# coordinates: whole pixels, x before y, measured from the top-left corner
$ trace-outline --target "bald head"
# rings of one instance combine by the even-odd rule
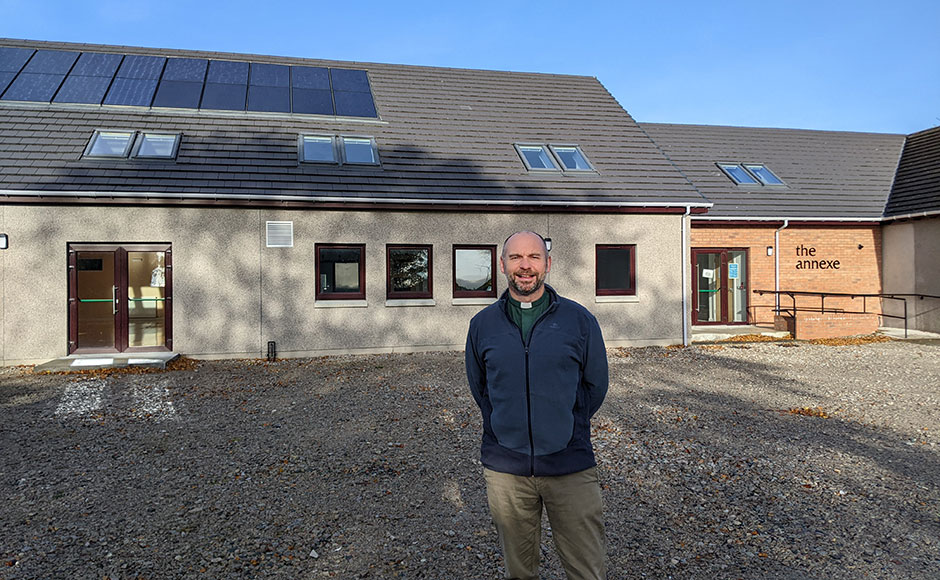
[[[514,233],[507,237],[504,242],[501,256],[504,260],[507,254],[507,249],[510,245],[510,243],[518,238],[527,238],[538,241],[541,245],[544,253],[543,255],[547,257],[548,253],[547,245],[543,237],[539,234],[530,230],[522,230]]]
[[[546,242],[539,234],[531,231],[520,231],[509,236],[504,243],[500,263],[502,272],[506,275],[510,294],[513,298],[521,302],[531,302],[543,296],[545,278],[551,268],[551,259],[548,254]]]

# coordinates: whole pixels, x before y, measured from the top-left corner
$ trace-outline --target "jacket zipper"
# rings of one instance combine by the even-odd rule
[[[527,412],[527,425],[530,447],[530,476],[535,476],[534,461],[534,438],[532,426],[531,411],[530,377],[529,374],[529,349],[535,328],[542,319],[552,310],[555,305],[551,302],[548,307],[535,321],[530,329],[528,341],[519,327],[520,337],[523,342],[525,353],[525,381]]]

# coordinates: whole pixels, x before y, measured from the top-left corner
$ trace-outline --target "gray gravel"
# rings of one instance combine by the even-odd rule
[[[0,369],[0,578],[395,578],[499,578],[502,561],[487,510],[478,456],[479,416],[465,385],[461,352],[290,360],[202,362],[195,369],[147,374],[34,375],[27,369]],[[612,389],[594,424],[609,536],[610,578],[755,579],[937,579],[940,572],[940,344],[891,342],[850,346],[763,344],[610,350]],[[563,578],[546,529],[542,578]]]

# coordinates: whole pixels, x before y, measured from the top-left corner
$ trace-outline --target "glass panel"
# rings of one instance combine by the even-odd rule
[[[245,62],[217,61],[210,61],[207,76],[207,82],[212,83],[226,84],[247,85],[248,79],[249,64]]]
[[[82,53],[70,75],[89,76],[113,78],[122,59],[122,55],[116,54],[94,53]]]
[[[10,72],[0,72],[0,94],[2,94],[9,84],[12,82],[16,75],[16,73]]]
[[[51,50],[39,50],[30,60],[23,72],[30,73],[53,74],[63,76],[68,73],[79,56],[78,52],[59,51]]]
[[[314,162],[326,162],[335,163],[336,161],[332,137],[303,136],[303,161]]]
[[[0,71],[17,73],[21,70],[23,66],[29,59],[33,53],[33,49],[6,47],[0,47]]]
[[[728,308],[733,318],[732,322],[747,322],[747,291],[746,284],[747,278],[746,269],[746,252],[742,251],[728,251],[728,270],[727,274],[728,280]]]
[[[312,114],[333,115],[334,113],[332,94],[329,90],[292,88],[292,93],[293,101],[292,105],[294,113]]]
[[[164,81],[182,81],[202,83],[205,79],[208,61],[203,59],[175,58],[169,58],[162,79]]]
[[[718,322],[722,321],[721,309],[720,284],[721,278],[719,253],[698,253],[696,260],[696,270],[698,297],[698,303],[697,322]]]
[[[377,115],[371,93],[361,92],[339,91],[334,91],[333,95],[335,104],[335,111],[337,116],[368,117],[376,117]]]
[[[722,164],[718,166],[727,173],[733,181],[738,184],[757,184],[758,182],[739,165],[729,164]]]
[[[110,77],[100,76],[81,76],[72,74],[68,76],[62,87],[56,95],[54,101],[61,103],[75,103],[100,104],[110,84]]]
[[[280,87],[250,85],[248,91],[248,110],[254,111],[271,112],[290,112],[290,94],[288,86]]]
[[[126,294],[128,299],[128,347],[147,346],[157,347],[165,345],[165,252],[133,252],[128,254],[128,285]]]
[[[88,154],[90,156],[123,157],[127,155],[133,133],[117,132],[101,132],[96,134],[92,145]]]
[[[573,171],[578,170],[593,170],[590,166],[580,150],[576,147],[562,147],[556,146],[552,148],[558,156],[565,170]]]
[[[324,293],[349,293],[356,294],[361,292],[359,275],[360,269],[361,250],[357,248],[320,248],[319,264],[320,268],[320,290]]]
[[[137,106],[147,107],[151,104],[158,81],[149,79],[140,79],[120,78],[115,79],[105,99],[103,104],[108,105],[114,105]]]
[[[364,92],[369,93],[370,91],[369,83],[366,71],[360,70],[338,69],[330,69],[332,81],[332,87],[334,91]]]
[[[627,293],[632,291],[632,286],[630,278],[631,264],[630,265],[631,253],[628,248],[613,248],[597,247],[597,291],[618,291],[618,293]]]
[[[493,250],[487,249],[455,249],[455,274],[456,290],[463,292],[493,292],[493,274],[492,270],[493,256]]]
[[[42,102],[50,102],[65,76],[61,74],[33,74],[24,72],[19,75],[3,96],[3,100]]]
[[[391,248],[389,252],[389,267],[390,289],[391,293],[429,293],[429,253],[427,249],[413,248]]]
[[[371,140],[364,138],[343,138],[344,150],[344,158],[346,163],[359,164],[373,164],[377,163]]]
[[[162,80],[159,86],[153,103],[153,107],[181,108],[198,108],[203,87],[203,83],[188,81],[174,81]]]
[[[545,148],[541,146],[519,146],[519,149],[531,169],[557,169]]]
[[[290,78],[290,68],[285,65],[279,65],[260,63],[252,63],[250,69],[250,84],[256,86],[279,87],[288,87]]]
[[[328,91],[331,90],[329,72],[328,68],[316,67],[293,66],[291,72],[292,76],[291,81],[292,86],[296,88],[324,90]]]
[[[241,84],[226,84],[206,83],[201,105],[202,109],[229,110],[244,111],[246,103],[247,85]]]
[[[763,165],[745,165],[745,168],[749,171],[765,185],[783,185],[783,183],[773,172]]]
[[[155,80],[159,79],[163,69],[166,58],[162,57],[139,55],[127,55],[124,59],[118,71],[118,77],[128,79],[144,79]]]
[[[143,134],[141,138],[141,143],[136,155],[138,157],[147,157],[170,158],[174,157],[178,135]]]
[[[77,315],[77,348],[115,348],[115,306],[113,301],[114,295],[114,252],[77,252],[77,281],[76,296],[78,300]]]

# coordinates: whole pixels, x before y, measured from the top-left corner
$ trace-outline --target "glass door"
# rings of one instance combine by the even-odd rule
[[[748,316],[747,273],[747,250],[712,249],[693,249],[693,322],[697,324],[746,324]]]
[[[171,252],[169,244],[141,244],[120,246],[100,244],[70,244],[68,248],[69,276],[69,353],[112,353],[132,351],[172,350],[171,281]]]

